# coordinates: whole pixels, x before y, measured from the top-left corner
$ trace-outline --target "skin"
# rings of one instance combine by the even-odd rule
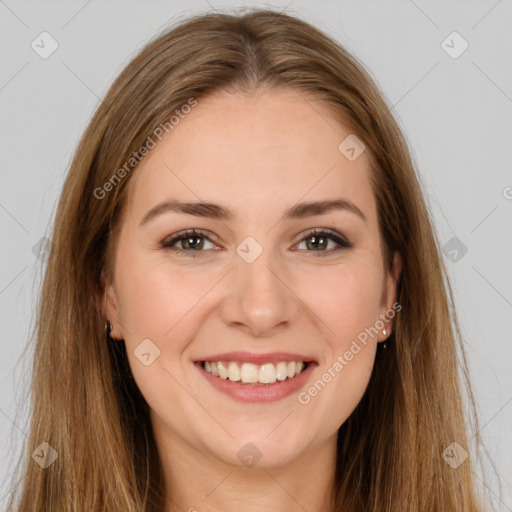
[[[361,350],[306,406],[298,402],[296,393],[272,404],[240,403],[212,388],[192,362],[216,353],[238,350],[260,353],[283,351],[308,355],[319,363],[304,389],[312,385],[351,345],[359,333],[372,326],[396,301],[396,282],[402,265],[395,255],[395,274],[385,272],[375,199],[370,184],[367,153],[350,162],[337,147],[351,132],[335,121],[325,105],[291,91],[266,91],[245,95],[218,93],[198,100],[198,105],[156,146],[134,172],[115,253],[114,278],[107,285],[107,316],[113,324],[112,337],[124,340],[135,380],[151,409],[151,421],[164,472],[168,510],[228,511],[326,511],[334,477],[337,431],[358,404],[369,382],[378,342],[386,340],[392,328],[391,320]],[[139,227],[143,214],[159,203],[172,198],[184,201],[218,202],[236,212],[235,220],[226,221],[168,212]],[[333,210],[324,214],[293,220],[283,220],[283,212],[299,202],[342,198],[350,199],[364,212],[367,222],[348,210]],[[160,247],[160,242],[179,231],[194,228],[206,231],[210,238],[193,239],[200,249],[187,249],[186,240],[173,244],[184,251],[180,254]],[[312,228],[331,228],[354,244],[353,248],[334,250],[338,245],[329,238],[316,250],[303,232]],[[238,245],[250,234],[264,250],[250,265],[235,252]],[[133,353],[143,339],[149,339],[160,349],[160,356],[146,367]],[[244,467],[236,453],[250,441],[263,455],[253,468]]]

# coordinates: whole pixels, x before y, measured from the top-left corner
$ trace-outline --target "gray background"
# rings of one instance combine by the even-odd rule
[[[452,281],[481,418],[481,434],[500,478],[489,475],[487,490],[499,510],[512,511],[512,374],[510,367],[512,352],[511,326],[512,310],[512,176],[509,152],[512,140],[512,0],[429,2],[423,0],[280,2],[272,4],[241,2],[192,1],[185,10],[177,1],[28,1],[0,0],[0,174],[0,323],[0,436],[3,452],[0,461],[0,481],[9,476],[14,457],[27,432],[23,390],[30,376],[30,351],[24,354],[40,282],[40,260],[32,249],[48,232],[60,190],[80,134],[111,83],[137,49],[177,17],[207,10],[244,6],[273,6],[304,17],[347,47],[368,69],[382,89],[406,135],[419,170],[442,245],[456,236],[468,251],[455,259],[447,250],[445,256]],[[44,60],[30,45],[45,30],[59,43],[56,51]],[[457,59],[447,54],[460,51],[462,41],[450,36],[456,30],[470,46]],[[0,500],[8,488],[5,482],[1,488]]]

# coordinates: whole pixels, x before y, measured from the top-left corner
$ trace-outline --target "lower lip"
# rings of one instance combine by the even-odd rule
[[[236,401],[255,403],[265,403],[277,401],[297,392],[304,386],[311,374],[317,364],[314,362],[310,362],[305,370],[298,375],[292,378],[288,378],[283,381],[277,381],[271,384],[258,385],[235,382],[215,376],[205,370],[200,362],[195,363],[198,368],[205,379],[216,389],[228,395]]]

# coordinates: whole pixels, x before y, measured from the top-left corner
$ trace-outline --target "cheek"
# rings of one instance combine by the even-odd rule
[[[376,345],[375,331],[371,329],[379,318],[381,284],[372,259],[359,258],[340,266],[316,273],[313,287],[310,282],[300,296],[308,298],[307,304],[314,312],[327,344],[317,374],[310,387],[304,390],[299,397],[299,403],[314,410],[316,415],[320,418],[328,419],[322,427],[327,433],[339,427],[350,415],[360,401],[367,387],[372,371],[375,359]]]
[[[352,262],[317,273],[314,280],[305,282],[300,296],[308,298],[307,303],[320,319],[324,325],[326,336],[336,348],[341,349],[363,330],[373,325],[378,320],[381,286],[373,266],[361,260]]]
[[[138,258],[134,257],[120,265],[119,282],[118,286],[121,322],[131,339],[150,337],[160,340],[173,335],[169,333],[186,318],[193,317],[195,307],[207,293],[214,281],[210,279],[207,272],[179,270],[170,266],[160,258],[149,258],[143,255]]]
[[[375,360],[376,344],[369,341],[360,341],[354,336],[347,335],[330,341],[331,350],[329,355],[317,369],[315,378],[311,382],[310,386],[301,391],[297,397],[300,404],[318,419],[316,427],[324,432],[326,436],[337,430],[349,417],[360,402],[367,388],[372,373]]]
[[[183,395],[183,390],[177,382],[183,379],[182,354],[197,331],[199,307],[195,307],[211,286],[209,277],[194,271],[188,274],[172,268],[164,261],[142,255],[138,256],[133,253],[131,258],[119,263],[118,282],[117,288],[120,319],[123,330],[129,364],[138,387],[148,403],[157,410],[163,410],[167,407],[165,397]]]

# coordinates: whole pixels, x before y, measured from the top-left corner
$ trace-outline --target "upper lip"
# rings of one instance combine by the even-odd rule
[[[267,363],[276,363],[282,361],[288,362],[292,361],[315,362],[313,358],[299,354],[293,353],[278,352],[262,354],[238,351],[211,355],[197,360],[195,362],[201,362],[206,361],[210,362],[223,361],[231,361],[241,363],[250,363],[260,365]]]

